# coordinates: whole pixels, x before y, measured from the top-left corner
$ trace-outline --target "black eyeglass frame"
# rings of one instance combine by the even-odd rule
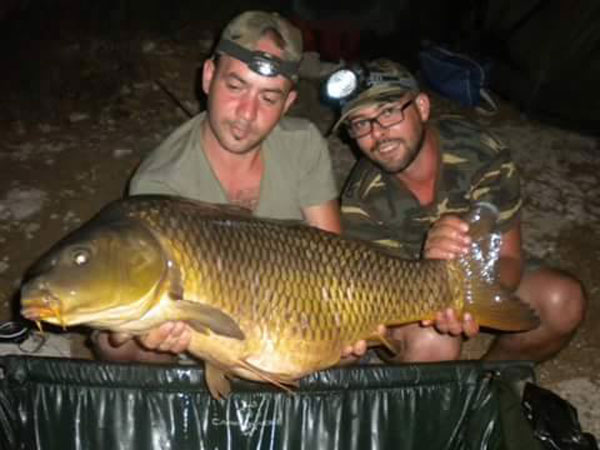
[[[415,102],[416,97],[412,97],[402,105],[394,107],[390,106],[385,108],[374,117],[370,118],[362,118],[354,120],[347,120],[345,125],[348,133],[352,138],[361,138],[369,134],[373,131],[373,124],[376,122],[381,128],[386,129],[390,128],[401,123],[405,120],[405,110]],[[398,110],[400,113],[400,119],[386,125],[380,122],[380,116],[390,109]],[[366,131],[358,133],[352,129],[352,123],[357,121],[366,121],[369,125]]]

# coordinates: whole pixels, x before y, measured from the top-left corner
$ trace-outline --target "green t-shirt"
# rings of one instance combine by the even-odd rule
[[[444,214],[461,214],[469,210],[470,205],[478,201],[490,202],[500,211],[498,226],[499,231],[507,231],[517,218],[522,204],[518,174],[508,149],[496,138],[473,123],[458,118],[446,118],[438,121],[441,164],[437,182],[435,198],[430,205],[422,206],[410,191],[394,177],[384,172],[366,158],[362,158],[353,169],[342,195],[342,225],[345,234],[378,243],[406,258],[420,258],[423,244],[430,226]]]
[[[307,120],[298,118],[283,118],[264,141],[262,147],[264,167],[258,202],[254,214],[261,217],[303,220],[301,208],[318,205],[336,198],[337,194],[330,155],[325,141],[316,127]],[[175,195],[213,203],[228,203],[226,193],[214,173],[202,148],[202,123],[206,114],[202,113],[185,123],[177,129],[143,161],[132,178],[129,189],[129,194],[162,194]]]

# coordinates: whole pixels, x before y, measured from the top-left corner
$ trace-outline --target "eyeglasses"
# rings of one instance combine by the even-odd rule
[[[361,138],[372,132],[374,121],[381,127],[386,129],[400,123],[404,120],[404,111],[416,100],[413,98],[402,105],[389,106],[383,109],[379,114],[372,118],[362,118],[347,122],[348,133],[353,138]]]

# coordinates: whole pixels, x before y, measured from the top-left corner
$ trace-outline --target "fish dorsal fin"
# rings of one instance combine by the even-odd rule
[[[238,205],[227,204],[214,204],[213,206],[218,214],[237,216],[244,217],[253,217],[252,210]]]
[[[223,203],[215,203],[205,202],[194,199],[167,195],[148,194],[135,196],[136,200],[143,201],[161,201],[168,200],[171,204],[175,206],[180,210],[184,210],[188,209],[192,210],[194,214],[200,215],[205,217],[216,216],[220,217],[223,216],[249,217],[253,217],[252,211],[241,206]]]

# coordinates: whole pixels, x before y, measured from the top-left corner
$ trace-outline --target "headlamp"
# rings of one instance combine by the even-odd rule
[[[357,90],[359,83],[359,77],[357,73],[349,69],[340,69],[330,75],[325,84],[325,94],[330,99],[342,100],[352,96],[353,93]]]
[[[282,75],[292,80],[296,77],[299,65],[299,63],[290,61],[285,61],[275,56],[265,52],[259,51],[252,51],[230,40],[222,40],[214,51],[224,53],[242,61],[253,71],[263,76],[272,77]]]
[[[374,71],[371,71],[364,66],[354,66],[339,69],[328,76],[324,85],[324,94],[327,100],[337,103],[341,106],[354,98],[364,91],[376,85],[385,83],[393,86],[404,87],[407,89],[415,89],[416,87],[402,78],[392,74]]]

